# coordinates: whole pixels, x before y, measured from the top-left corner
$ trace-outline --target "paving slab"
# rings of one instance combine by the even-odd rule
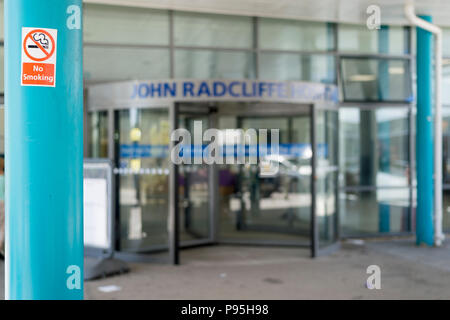
[[[184,250],[181,254],[182,265],[176,266],[159,263],[130,263],[130,273],[106,278],[85,283],[85,299],[234,299],[238,300],[253,299],[450,299],[450,247],[447,242],[442,248],[429,248],[415,247],[413,238],[396,240],[344,242],[340,250],[328,256],[310,259],[308,250],[295,248],[232,246],[213,246]],[[378,265],[381,270],[381,290],[370,290],[366,287],[367,269],[371,265]],[[3,275],[4,265],[0,262],[0,298],[4,297],[3,286]]]

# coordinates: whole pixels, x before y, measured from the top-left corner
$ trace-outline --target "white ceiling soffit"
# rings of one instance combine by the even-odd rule
[[[381,10],[381,20],[382,24],[403,25],[408,24],[403,14],[403,6],[406,0],[84,0],[85,3],[111,4],[116,5],[178,10],[224,14],[282,18],[289,19],[340,22],[365,24],[367,17],[366,10],[369,5],[378,5]],[[443,26],[450,26],[450,0],[415,0],[416,12],[420,14],[429,14],[433,16],[433,22]]]

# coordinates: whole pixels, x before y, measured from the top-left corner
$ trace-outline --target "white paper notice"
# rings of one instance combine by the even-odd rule
[[[88,246],[107,249],[109,247],[108,238],[108,214],[107,191],[107,181],[104,179],[94,179],[84,178],[84,244]]]

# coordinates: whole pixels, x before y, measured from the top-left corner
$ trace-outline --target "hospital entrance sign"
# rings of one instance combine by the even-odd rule
[[[88,92],[90,109],[102,109],[114,107],[122,108],[145,107],[151,105],[157,105],[165,102],[184,101],[252,101],[303,103],[326,102],[336,103],[338,99],[338,91],[335,85],[329,84],[293,81],[238,80],[216,80],[212,79],[204,80],[179,79],[171,80],[130,81],[91,85]]]

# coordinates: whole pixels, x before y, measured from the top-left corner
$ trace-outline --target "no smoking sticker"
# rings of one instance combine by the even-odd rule
[[[22,30],[22,63],[21,82],[22,86],[44,86],[55,87],[56,79],[56,67],[57,29],[38,28],[28,28],[24,27]]]

